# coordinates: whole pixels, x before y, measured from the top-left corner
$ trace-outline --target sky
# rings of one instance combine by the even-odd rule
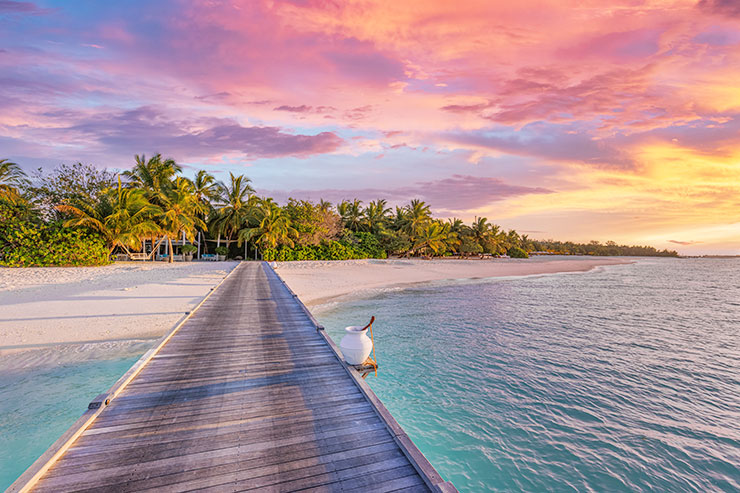
[[[0,0],[0,158],[8,158],[29,170],[80,161],[104,168],[128,169],[136,154],[172,156],[189,174],[201,167],[226,180],[229,172],[248,175],[257,191],[277,198],[386,200],[401,205],[416,197],[430,203],[437,217],[484,218],[533,238],[647,244],[688,254],[740,254],[740,2],[736,0],[523,0],[517,1],[305,0],[34,1]]]

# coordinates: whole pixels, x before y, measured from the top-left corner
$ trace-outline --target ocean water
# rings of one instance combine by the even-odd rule
[[[0,491],[4,490],[18,477],[85,412],[90,401],[113,385],[154,342],[135,340],[58,346],[30,352],[16,353],[0,357]]]
[[[369,384],[436,468],[461,491],[572,491],[617,492],[740,491],[740,259],[640,259],[636,264],[600,268],[587,273],[551,275],[525,278],[442,283],[386,292],[322,308],[315,312],[337,343],[341,339],[344,326],[362,324],[375,314],[375,338],[380,368],[378,377],[368,377]]]

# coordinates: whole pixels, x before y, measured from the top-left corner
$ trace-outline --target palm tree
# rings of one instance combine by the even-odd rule
[[[284,214],[282,208],[270,200],[261,200],[256,209],[256,217],[258,221],[258,225],[254,227],[248,227],[240,230],[238,234],[239,246],[245,241],[254,240],[255,244],[263,248],[275,248],[282,244],[292,247],[294,246],[293,238],[297,237],[298,233],[291,225],[289,218]]]
[[[352,202],[346,201],[346,200],[339,204],[338,211],[344,223],[344,227],[353,231],[359,231],[362,226],[363,211],[362,208],[362,201],[355,198]]]
[[[455,223],[449,221],[445,223],[439,221],[442,227],[445,238],[445,245],[447,250],[455,252],[459,252],[459,247],[462,241],[461,238],[461,234],[454,227]]]
[[[463,220],[458,218],[452,218],[447,220],[450,228],[450,232],[454,233],[461,237],[470,233],[470,228],[464,224]]]
[[[365,225],[368,231],[374,234],[376,234],[383,230],[388,220],[387,214],[392,210],[386,206],[388,202],[383,199],[379,199],[376,201],[368,203],[370,204],[364,209]]]
[[[217,181],[215,177],[204,170],[199,170],[196,175],[194,180],[192,180],[193,190],[196,200],[202,208],[210,212],[213,208],[212,204],[219,199],[222,194],[224,186],[221,182]]]
[[[522,234],[521,237],[521,248],[528,252],[534,251],[536,249],[533,242],[529,238],[527,234]]]
[[[20,189],[31,184],[27,178],[25,173],[17,164],[6,159],[0,159],[0,198],[4,198],[13,202],[17,202],[21,198]]]
[[[484,246],[489,239],[491,235],[491,226],[488,222],[487,218],[483,217],[475,217],[470,228],[472,235],[481,246]]]
[[[434,221],[420,227],[416,241],[413,247],[414,250],[431,250],[435,255],[446,247],[447,233],[445,226],[438,221]]]
[[[390,221],[393,229],[397,231],[404,230],[408,221],[408,217],[407,210],[404,206],[404,208],[396,206],[395,209],[395,214],[391,215]]]
[[[123,175],[128,178],[130,185],[134,188],[140,188],[146,191],[149,199],[154,203],[158,202],[161,194],[164,194],[172,188],[174,179],[182,170],[180,166],[173,160],[169,158],[165,159],[158,153],[147,161],[145,155],[135,155],[135,164],[132,170],[123,172]]]
[[[213,204],[218,201],[222,194],[224,186],[221,182],[217,181],[215,177],[204,170],[199,170],[196,175],[194,180],[191,181],[195,198],[198,205],[198,217],[205,222],[208,217],[213,217],[215,210]],[[197,234],[200,234],[200,229]]]
[[[249,185],[250,179],[243,175],[236,176],[230,172],[230,183],[226,186],[222,187],[222,193],[219,201],[224,205],[220,207],[214,216],[212,223],[212,231],[216,233],[220,236],[225,235],[227,239],[227,243],[231,241],[245,225],[253,214],[258,200],[254,193],[254,189]]]
[[[320,199],[318,206],[319,210],[323,213],[329,212],[330,211],[332,207],[332,203],[324,200]]]
[[[120,177],[117,188],[106,190],[96,204],[81,204],[79,208],[66,204],[57,205],[57,209],[74,217],[64,223],[64,227],[84,227],[97,231],[104,239],[109,249],[109,255],[116,247],[120,247],[127,251],[131,249],[140,250],[142,236],[159,232],[159,226],[153,219],[161,213],[161,208],[150,203],[142,190],[122,188]]]
[[[206,231],[207,227],[205,223],[199,216],[202,211],[194,193],[193,186],[189,180],[182,178],[177,178],[169,192],[161,196],[162,204],[162,211],[158,221],[161,229],[167,236],[169,251],[169,263],[173,262],[174,249],[172,243],[172,239],[182,233],[188,241],[193,242],[195,238],[195,232],[197,228]]]
[[[154,154],[154,156],[147,160],[144,154],[135,156],[135,166],[130,170],[122,173],[128,180],[129,187],[143,190],[147,199],[153,204],[158,205],[163,205],[165,195],[172,189],[174,179],[181,171],[181,167],[171,158],[163,159],[160,153]],[[151,241],[152,250],[154,249],[156,236],[152,234]],[[152,260],[155,260],[154,255],[152,255]]]
[[[405,229],[407,233],[413,237],[417,236],[421,229],[427,225],[431,220],[431,209],[425,202],[414,198],[406,208],[406,220]]]

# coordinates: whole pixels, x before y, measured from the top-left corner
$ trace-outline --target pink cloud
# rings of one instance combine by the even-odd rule
[[[740,16],[740,4],[735,0],[700,0],[697,4],[698,8],[710,13],[724,15],[731,17],[736,17]]]
[[[443,106],[441,109],[445,111],[456,113],[478,113],[491,107],[493,105],[492,101],[487,103],[482,103],[466,105],[455,104]]]
[[[414,198],[425,200],[438,210],[451,211],[464,211],[482,207],[490,203],[521,195],[553,193],[550,189],[507,184],[499,178],[491,177],[480,177],[456,174],[444,179],[418,182],[410,186],[391,188],[330,189],[312,190],[261,190],[260,193],[273,197],[280,201],[286,201],[289,197],[316,201],[323,199],[336,203],[357,198],[366,202],[378,199],[384,199],[395,205],[404,204]]]
[[[80,119],[72,126],[37,130],[35,134],[47,140],[64,141],[81,145],[87,143],[114,152],[123,152],[131,154],[137,152],[177,152],[180,156],[201,157],[230,152],[241,153],[250,159],[284,157],[307,157],[312,155],[335,152],[344,141],[333,132],[322,132],[312,135],[291,133],[282,128],[271,126],[243,126],[229,119],[207,119],[175,120],[153,107],[143,107],[137,109],[115,114],[103,113]]]
[[[668,242],[684,246],[699,244],[703,243],[704,242],[698,241],[686,241],[672,240],[668,240]]]
[[[597,58],[618,61],[628,59],[643,59],[656,53],[659,49],[659,41],[662,30],[649,27],[626,31],[617,31],[604,34],[600,33],[592,36],[578,39],[574,45],[561,51],[561,55],[570,59]]]
[[[5,0],[0,0],[0,14],[40,14],[48,12],[48,9],[42,9],[32,2]]]
[[[274,108],[275,111],[284,111],[298,113],[303,113],[308,112],[312,110],[311,106],[304,105],[296,106],[282,105]]]

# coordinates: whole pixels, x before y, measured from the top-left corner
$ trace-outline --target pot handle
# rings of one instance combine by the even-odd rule
[[[365,330],[369,328],[370,328],[375,320],[375,318],[376,317],[372,316],[369,323],[361,330]]]

